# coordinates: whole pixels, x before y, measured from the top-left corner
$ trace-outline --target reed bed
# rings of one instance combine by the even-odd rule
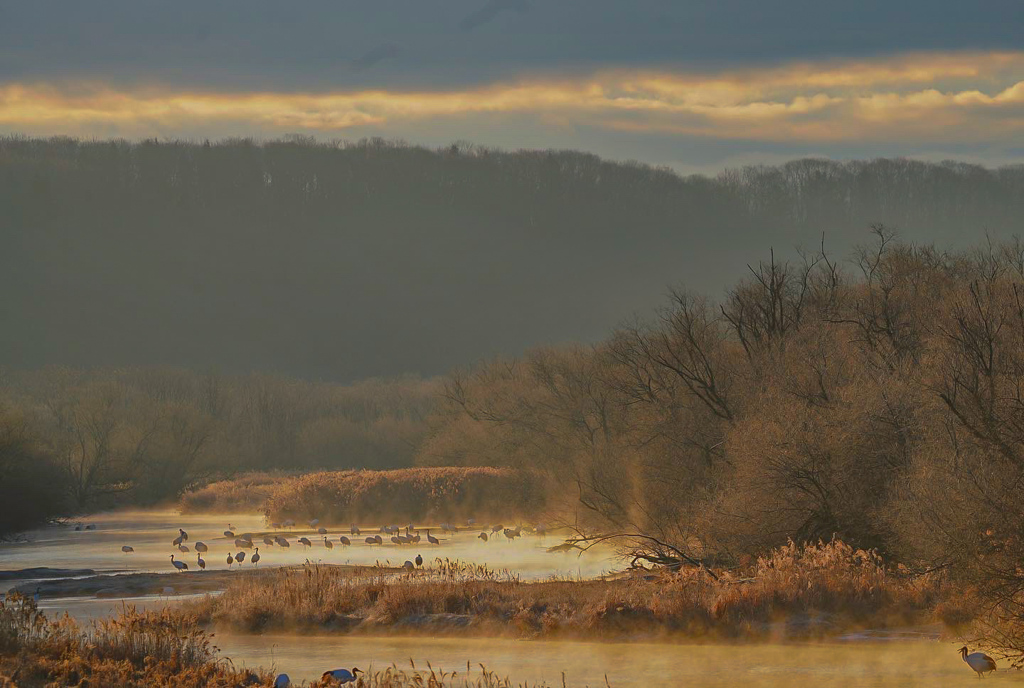
[[[228,662],[217,658],[217,648],[211,643],[211,637],[192,620],[169,612],[141,612],[126,606],[117,616],[83,627],[67,616],[52,621],[40,612],[31,598],[10,594],[0,604],[0,685],[7,681],[16,686],[123,686],[127,688],[187,688],[271,685],[272,678],[266,671],[237,669]]]
[[[270,495],[278,485],[291,479],[292,474],[281,471],[248,472],[229,479],[221,480],[184,492],[179,500],[179,506],[183,513],[225,513],[258,512],[263,511]]]
[[[274,685],[274,675],[267,671],[235,668],[228,659],[218,659],[211,637],[197,625],[194,618],[168,612],[139,612],[128,605],[117,615],[84,628],[68,617],[50,621],[30,598],[11,593],[0,602],[0,686],[31,688],[66,686],[125,688],[236,688]],[[359,677],[356,688],[548,688],[547,684],[516,683],[489,670],[482,663],[474,666],[467,662],[465,671],[445,671],[435,668],[428,662],[425,668],[419,667],[410,659],[408,668],[394,663],[379,670],[372,670]],[[456,567],[444,575],[461,576],[468,571]],[[337,683],[319,681],[303,685],[328,687]]]
[[[266,501],[265,512],[270,521],[281,522],[289,518],[299,522],[317,518],[326,523],[346,525],[350,523],[454,521],[472,517],[479,519],[529,517],[542,513],[546,505],[544,483],[536,473],[503,468],[477,467],[437,467],[374,471],[333,471],[305,474],[282,481],[272,489]]]
[[[465,671],[445,671],[435,668],[428,662],[426,668],[418,668],[411,659],[408,668],[393,664],[379,671],[369,672],[362,676],[356,684],[357,688],[550,688],[548,683],[514,683],[507,677],[503,677],[487,669],[485,665],[479,663],[475,669],[468,661]]]
[[[935,608],[950,592],[939,575],[914,576],[887,568],[877,556],[836,541],[815,545],[782,547],[742,571],[717,571],[717,580],[702,569],[632,575],[616,580],[522,582],[511,572],[497,572],[448,560],[434,560],[426,571],[400,575],[383,574],[355,577],[335,568],[311,565],[238,581],[219,597],[209,597],[186,607],[192,619],[242,632],[276,631],[477,635],[565,638],[709,638],[824,637],[856,628],[886,628],[936,619]]]

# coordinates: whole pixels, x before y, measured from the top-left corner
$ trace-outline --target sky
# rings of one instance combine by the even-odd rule
[[[843,0],[629,0],[337,0],[294,3],[266,0],[182,0],[172,3],[149,0],[0,0],[0,133],[47,136],[214,139],[238,136],[270,138],[296,133],[325,139],[396,138],[432,146],[461,141],[504,148],[571,148],[693,172],[818,155],[839,159],[903,156],[936,160],[951,158],[990,165],[1024,163],[1024,8],[1022,0]]]

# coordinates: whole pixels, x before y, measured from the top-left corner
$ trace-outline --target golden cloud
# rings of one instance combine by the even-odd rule
[[[776,68],[713,73],[695,73],[607,70],[576,79],[532,79],[459,90],[220,93],[160,88],[116,89],[108,85],[0,84],[0,126],[16,130],[82,133],[115,131],[130,134],[182,131],[217,124],[285,131],[333,132],[458,117],[518,114],[613,129],[776,140],[836,140],[943,135],[956,127],[958,137],[990,137],[1019,133],[1024,126],[1024,52],[967,54],[918,54],[873,61],[794,64]]]

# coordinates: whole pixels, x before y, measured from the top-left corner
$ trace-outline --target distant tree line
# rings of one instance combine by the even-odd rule
[[[536,349],[521,358],[496,360],[453,374],[446,387],[446,403],[420,453],[420,462],[434,464],[516,466],[546,472],[553,494],[561,496],[561,521],[575,528],[579,547],[612,536],[639,564],[736,563],[785,543],[839,540],[878,552],[918,570],[947,568],[991,625],[989,641],[1024,655],[1024,246],[1019,240],[952,252],[897,242],[887,228],[876,225],[873,238],[845,265],[820,252],[791,263],[768,257],[716,301],[688,291],[675,291],[657,318],[620,327],[599,345]]]
[[[234,377],[165,368],[80,370],[54,367],[31,372],[0,372],[0,515],[5,530],[13,530],[56,515],[130,504],[146,505],[176,499],[183,490],[215,478],[247,471],[281,469],[292,471],[359,468],[398,468],[411,466],[437,398],[438,383],[417,378],[371,380],[348,386],[308,382],[266,375]]]
[[[344,381],[406,373],[443,374],[456,365],[553,341],[594,341],[625,317],[647,308],[672,284],[684,279],[690,288],[716,293],[757,258],[756,247],[775,245],[786,259],[794,245],[817,244],[824,231],[830,250],[843,257],[871,221],[898,227],[906,240],[961,246],[1019,231],[1024,213],[1024,167],[987,168],[959,163],[933,164],[901,159],[841,162],[811,159],[731,170],[716,177],[686,176],[636,163],[616,163],[575,151],[500,151],[460,144],[433,150],[379,139],[323,144],[297,137],[263,143],[239,139],[220,142],[48,140],[0,137],[0,292],[19,295],[3,304],[0,362],[22,368],[169,364],[199,369],[213,364],[225,372],[275,371],[308,378]]]

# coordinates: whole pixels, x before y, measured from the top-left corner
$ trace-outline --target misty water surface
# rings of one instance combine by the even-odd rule
[[[324,670],[342,666],[380,669],[393,662],[406,667],[410,659],[423,668],[427,662],[446,671],[478,670],[479,662],[518,683],[543,681],[559,685],[564,671],[568,686],[605,686],[605,675],[612,687],[698,686],[702,687],[765,686],[877,687],[974,685],[975,677],[960,660],[954,643],[923,639],[878,641],[854,634],[838,642],[817,644],[698,644],[602,643],[469,639],[217,635],[214,640],[223,655],[239,665],[274,667],[299,680],[315,680]],[[238,551],[222,532],[230,522],[238,533],[259,532],[265,527],[261,515],[180,515],[173,511],[127,511],[82,518],[81,524],[96,524],[96,530],[75,532],[73,525],[51,526],[27,532],[28,542],[0,544],[0,571],[37,567],[170,572],[171,542],[180,526],[189,532],[190,544],[202,539],[211,549],[205,557],[210,569],[224,569],[227,551]],[[294,541],[309,529],[288,532],[291,548],[261,547],[261,567],[303,563],[306,558],[341,564],[399,563],[420,553],[461,559],[514,570],[525,579],[598,576],[619,566],[609,550],[584,555],[547,553],[544,547],[559,543],[559,537],[527,538],[510,543],[501,538],[485,543],[475,538],[477,531],[460,533],[436,546],[368,546],[362,543],[346,549],[336,542],[340,531],[331,528],[334,550],[325,550],[321,541],[308,551]],[[66,612],[84,621],[113,613],[124,604],[153,609],[190,597],[175,594],[171,577],[165,595],[117,599],[77,598],[42,599],[40,607],[51,616]],[[1006,685],[1024,685],[1024,675],[1002,671],[992,678]],[[121,544],[132,545],[137,551],[127,556],[120,551]],[[179,557],[193,563],[195,552]],[[4,589],[23,581],[3,583]]]

